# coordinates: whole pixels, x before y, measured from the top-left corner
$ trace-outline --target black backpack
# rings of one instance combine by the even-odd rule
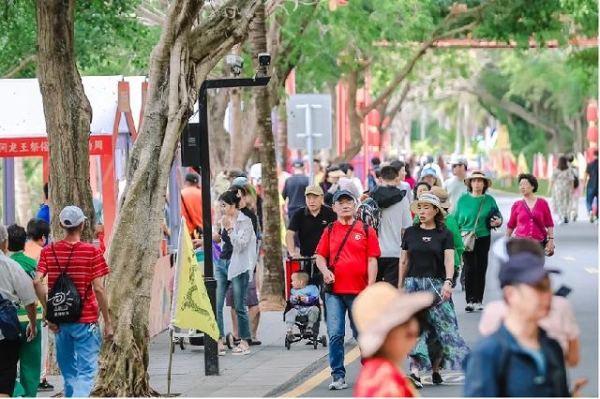
[[[52,249],[56,263],[60,273],[48,294],[47,307],[47,320],[55,324],[64,323],[76,323],[80,318],[82,313],[83,303],[82,299],[78,290],[72,279],[67,273],[75,246],[72,247],[66,267],[62,270],[58,261],[54,247],[52,244]],[[85,293],[84,300],[87,295],[89,289],[89,285]]]
[[[21,328],[20,323],[18,319],[17,313],[17,309],[14,303],[0,295],[0,331],[6,340],[15,340],[20,336],[21,332]]]

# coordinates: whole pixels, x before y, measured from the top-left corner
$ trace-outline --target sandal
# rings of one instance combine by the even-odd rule
[[[218,356],[225,356],[226,354],[226,350],[224,345],[220,342],[218,345]]]
[[[241,342],[236,347],[232,349],[232,354],[235,355],[248,355],[251,353],[249,348],[248,344]]]

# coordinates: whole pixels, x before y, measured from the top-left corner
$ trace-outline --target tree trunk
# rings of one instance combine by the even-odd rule
[[[279,155],[277,160],[281,167],[285,169],[287,162],[288,137],[287,120],[287,105],[282,102],[277,108],[277,114],[278,118],[277,129],[278,133],[277,138],[277,145],[278,149],[277,152]]]
[[[275,146],[272,127],[269,87],[262,87],[255,90],[253,94],[258,133],[261,143],[259,150],[262,167],[262,180],[264,196],[263,209],[263,214],[271,216],[264,219],[264,237],[263,241],[265,245],[264,273],[261,291],[261,309],[266,310],[283,310],[284,306],[284,283],[280,219],[279,200]],[[266,25],[264,4],[260,4],[257,9],[254,21],[252,22],[249,37],[252,47],[253,59],[256,60],[258,53],[267,52]]]
[[[25,226],[32,217],[30,194],[24,170],[23,162],[23,158],[17,156],[14,160],[15,186],[15,197],[17,216],[17,223],[21,226]]]
[[[38,77],[43,104],[49,147],[49,197],[51,216],[53,242],[64,238],[64,233],[59,223],[59,213],[64,206],[74,204],[80,207],[89,218],[84,234],[84,240],[91,240],[94,223],[94,213],[89,171],[89,148],[90,126],[92,112],[90,104],[84,92],[82,81],[76,63],[74,45],[74,22],[75,0],[38,0],[36,5],[38,61]]]
[[[151,54],[148,93],[143,122],[130,156],[130,167],[127,172],[127,185],[122,195],[113,235],[110,241],[107,256],[111,271],[106,285],[110,302],[110,314],[115,326],[114,341],[103,344],[98,378],[94,395],[116,397],[133,396],[138,397],[158,395],[150,387],[148,374],[149,352],[148,314],[154,266],[159,255],[164,197],[171,167],[182,130],[191,114],[201,84],[219,60],[244,38],[257,5],[254,0],[229,0],[199,25],[195,26],[203,1],[171,1],[159,42]],[[236,12],[225,12],[225,7]]]
[[[346,80],[348,96],[348,107],[347,114],[350,132],[350,141],[344,152],[335,157],[332,161],[333,164],[348,162],[361,151],[363,144],[363,139],[361,129],[362,118],[359,113],[356,106],[357,95],[359,74],[359,70],[355,69],[348,72]]]
[[[230,137],[223,125],[228,103],[229,96],[226,89],[220,89],[216,90],[209,90],[207,93],[208,98],[209,116],[209,132],[210,150],[211,174],[214,176],[221,171],[228,167],[228,155],[230,144]]]
[[[245,141],[244,134],[247,130],[243,128],[242,95],[242,88],[233,88],[229,90],[230,108],[230,129],[231,139],[229,152],[230,158],[229,163],[231,167],[244,168],[245,164],[243,160],[243,151],[245,147]],[[241,45],[236,45],[231,53],[240,56],[242,53]]]

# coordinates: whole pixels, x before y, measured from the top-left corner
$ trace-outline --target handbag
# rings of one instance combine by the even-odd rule
[[[544,238],[541,242],[542,247],[545,249],[548,243],[547,232],[546,228],[543,226],[533,213],[527,204],[525,200],[523,200],[523,204],[527,212],[532,219],[533,221],[543,234],[544,234]],[[546,255],[546,256],[551,257],[554,253],[554,251],[549,252],[545,250]]]
[[[464,247],[464,252],[472,252],[475,246],[475,242],[477,238],[475,230],[471,231],[463,232],[461,234]],[[476,229],[481,213],[485,199],[485,194],[482,199],[481,203],[476,219],[474,226],[474,229]]]
[[[346,233],[344,237],[332,262],[328,265],[328,269],[333,272],[334,270],[334,266],[337,262],[344,246],[351,232],[352,232],[357,221],[356,218]],[[326,293],[332,293],[333,289],[333,283],[323,283],[323,291]],[[328,239],[330,240],[331,229],[328,229]]]

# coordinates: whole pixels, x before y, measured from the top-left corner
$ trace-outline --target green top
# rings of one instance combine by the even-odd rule
[[[455,218],[452,214],[447,214],[445,218],[446,227],[452,234],[454,241],[454,247],[455,269],[457,273],[460,269],[462,255],[464,251],[464,246],[458,224]],[[415,215],[414,220],[417,224],[419,220],[417,215]]]
[[[10,257],[21,266],[26,273],[33,279],[35,275],[37,268],[37,262],[32,258],[26,255],[25,255],[23,251],[14,252]],[[27,315],[27,311],[23,307],[19,307],[18,312],[19,320],[24,322],[28,322]],[[42,311],[42,307],[38,304],[36,312],[38,316],[38,319],[41,319]]]
[[[488,216],[492,209],[496,208],[499,214],[501,215],[495,199],[487,193],[480,197],[474,197],[469,193],[465,193],[458,200],[456,209],[453,215],[458,223],[459,228],[461,232],[475,231],[477,237],[481,237],[490,236],[490,230],[488,227]],[[475,224],[480,207],[481,211],[477,226]],[[481,206],[482,202],[483,200],[483,206]],[[502,220],[504,218],[500,216]]]

